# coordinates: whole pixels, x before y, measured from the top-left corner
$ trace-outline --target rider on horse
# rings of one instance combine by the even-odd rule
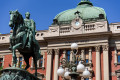
[[[36,40],[35,39],[36,29],[35,22],[31,19],[30,18],[30,13],[28,12],[26,12],[25,16],[27,17],[24,19],[25,27],[29,28],[27,29],[27,33],[28,43],[26,47],[30,48],[31,46],[32,40],[35,44]]]
[[[30,18],[30,13],[28,12],[27,11],[25,15],[26,17],[24,20],[25,27],[27,27],[27,31],[26,29],[27,33],[28,42],[26,46],[26,47],[31,48],[32,43],[31,45],[32,41],[34,43],[32,44],[36,47],[34,48],[40,48],[38,47],[39,45],[39,44],[37,40],[35,38],[36,33],[36,29],[35,22],[31,19]],[[34,49],[36,54],[40,53],[40,51],[35,51],[40,49]],[[37,57],[38,57],[38,56],[37,55]]]

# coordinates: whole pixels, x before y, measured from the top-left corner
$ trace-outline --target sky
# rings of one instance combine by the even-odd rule
[[[0,33],[5,34],[9,33],[11,29],[8,24],[9,24],[10,17],[9,12],[9,11],[18,10],[23,16],[25,19],[25,14],[26,12],[30,12],[31,16],[30,18],[34,20],[36,24],[36,29],[39,30],[48,30],[49,27],[52,23],[55,16],[59,13],[66,10],[77,7],[77,4],[82,0],[0,0]],[[109,23],[120,22],[120,0],[90,0],[93,4],[94,6],[103,8],[105,10]]]

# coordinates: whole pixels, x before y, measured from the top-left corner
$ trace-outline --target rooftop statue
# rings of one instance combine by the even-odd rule
[[[16,48],[20,53],[21,54],[22,54],[26,63],[26,67],[25,70],[26,70],[30,67],[29,62],[29,58],[32,57],[33,57],[34,62],[35,66],[35,74],[37,77],[37,61],[40,57],[40,48],[38,42],[35,38],[36,30],[35,22],[31,19],[30,18],[30,14],[28,11],[25,15],[26,17],[24,20],[21,14],[17,11],[10,11],[10,20],[9,25],[13,31],[13,32],[10,36],[10,50],[12,50],[13,60],[14,67],[16,67],[17,60],[16,59]]]

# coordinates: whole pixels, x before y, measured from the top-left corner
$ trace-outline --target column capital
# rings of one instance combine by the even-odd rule
[[[63,54],[66,54],[68,52],[65,50],[63,50]]]
[[[108,45],[102,45],[103,51],[108,51],[109,47]]]
[[[52,55],[52,51],[54,51],[52,49],[48,49],[47,51],[47,55]]]
[[[92,52],[92,48],[90,46],[89,51],[90,52]]]
[[[100,52],[100,46],[95,46],[95,50],[96,52]]]
[[[85,51],[85,49],[81,49],[81,53],[84,53]]]
[[[55,55],[59,55],[59,49],[54,49],[55,53]]]

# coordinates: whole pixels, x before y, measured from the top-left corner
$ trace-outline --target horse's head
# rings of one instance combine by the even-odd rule
[[[10,13],[10,19],[9,26],[13,28],[15,24],[16,24],[18,20],[17,21],[19,14],[20,13],[16,10],[17,11],[12,11],[8,12]]]

